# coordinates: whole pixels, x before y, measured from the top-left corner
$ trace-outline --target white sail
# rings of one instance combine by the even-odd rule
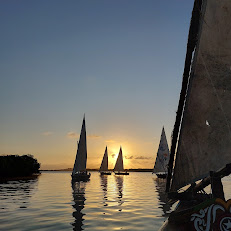
[[[86,137],[85,116],[83,119],[83,121],[81,131],[81,132],[78,144],[77,152],[75,161],[72,173],[73,176],[76,172],[78,172],[86,171],[87,153],[86,138]]]
[[[158,173],[162,172],[163,173],[167,173],[167,167],[169,160],[169,150],[167,141],[165,133],[164,127],[163,127],[161,136],[158,150],[154,167],[153,172],[154,173]]]
[[[114,169],[114,171],[124,171],[123,160],[122,152],[122,148],[120,147],[119,155],[118,155],[116,163]]]
[[[108,171],[108,156],[107,147],[106,147],[104,155],[102,161],[100,168],[100,171]]]
[[[192,183],[209,175],[209,171],[216,171],[226,166],[226,164],[231,163],[231,22],[231,0],[210,0],[204,2],[202,16],[198,38],[198,41],[191,70],[190,79],[183,116],[176,157],[173,177],[171,191],[174,191],[188,184]]]

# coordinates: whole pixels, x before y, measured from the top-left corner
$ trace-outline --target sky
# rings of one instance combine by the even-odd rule
[[[161,131],[164,126],[169,145],[171,144],[171,133],[174,125],[180,91],[186,51],[187,39],[193,4],[193,0],[53,0],[42,0],[38,1],[24,0],[9,0],[0,2],[0,26],[1,30],[0,45],[0,155],[13,154],[32,154],[41,164],[41,169],[52,169],[73,168],[80,131],[84,114],[86,119],[87,143],[88,158],[87,163],[87,168],[99,168],[107,144],[109,154],[109,168],[113,168],[121,145],[122,146],[125,168],[153,168],[160,139]]]

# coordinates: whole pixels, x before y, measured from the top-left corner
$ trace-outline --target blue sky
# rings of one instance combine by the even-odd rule
[[[187,40],[189,26],[193,4],[192,0],[168,0],[162,1],[152,0],[89,0],[67,1],[53,0],[27,1],[23,0],[17,1],[9,0],[0,2],[1,51],[0,56],[0,74],[1,78],[0,93],[0,154],[20,154],[31,153],[41,162],[43,168],[50,168],[73,167],[76,150],[76,143],[81,126],[83,116],[85,112],[88,138],[88,167],[99,167],[106,144],[110,155],[118,153],[121,144],[125,155],[145,158],[130,160],[126,167],[153,167],[162,127],[164,125],[169,142],[174,123],[181,84]],[[111,167],[115,164],[111,158]]]

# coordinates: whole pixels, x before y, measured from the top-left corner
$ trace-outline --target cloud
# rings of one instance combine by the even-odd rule
[[[74,132],[68,132],[67,135],[67,137],[71,139],[76,138],[80,137],[78,136],[80,135]]]
[[[136,159],[152,159],[152,157],[141,156],[137,156],[137,157],[134,158]]]
[[[125,156],[125,159],[133,159],[133,156]]]
[[[80,134],[79,134],[75,132],[68,132],[67,135],[67,137],[71,139],[75,138],[75,139],[79,138]],[[102,137],[98,135],[97,135],[88,135],[87,138],[92,139],[97,139]]]
[[[114,143],[116,141],[114,140],[105,140],[106,143]]]
[[[98,135],[97,135],[88,135],[87,137],[90,139],[97,139],[102,137]]]
[[[53,135],[53,132],[49,131],[45,131],[47,132],[43,132],[42,135],[45,136],[49,136]]]

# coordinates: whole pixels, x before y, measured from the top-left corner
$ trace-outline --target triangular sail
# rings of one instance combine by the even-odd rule
[[[203,1],[203,5],[201,14],[200,29],[197,37],[198,41],[192,65],[190,78],[179,139],[171,188],[172,192],[186,185],[208,176],[210,171],[216,171],[224,167],[227,163],[231,163],[231,69],[231,29],[230,25],[231,19],[231,0],[210,0],[208,1]]]
[[[159,146],[155,163],[153,171],[153,173],[158,173],[160,172],[167,173],[167,167],[169,160],[169,150],[167,141],[165,133],[164,127],[163,127],[161,136]]]
[[[119,155],[118,156],[114,169],[114,171],[124,171],[123,160],[122,152],[122,148],[120,147]]]
[[[106,147],[104,155],[102,161],[100,168],[100,171],[108,171],[108,156],[107,147]]]
[[[86,137],[85,116],[82,124],[81,132],[78,144],[77,152],[75,161],[72,174],[73,175],[77,172],[87,171],[86,170],[87,154]]]

